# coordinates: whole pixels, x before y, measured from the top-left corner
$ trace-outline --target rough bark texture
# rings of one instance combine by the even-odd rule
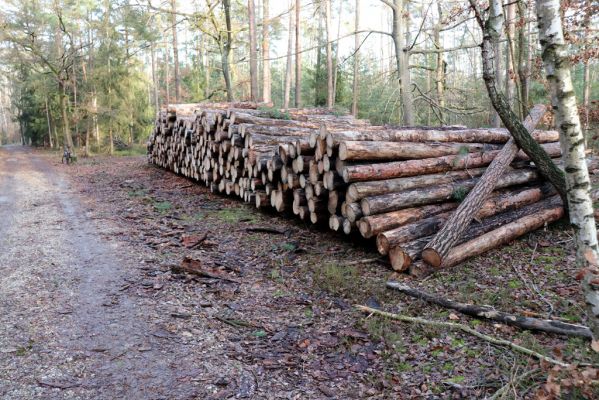
[[[376,160],[381,161],[390,160],[417,159],[439,157],[449,155],[462,154],[472,152],[481,152],[501,149],[498,145],[478,143],[430,143],[408,142],[390,142],[368,141],[345,141],[339,145],[339,158],[342,160],[365,160]],[[516,151],[518,147],[514,144]]]
[[[564,214],[563,208],[560,204],[554,207],[540,211],[522,218],[453,248],[440,266],[442,268],[448,268],[456,265],[469,258],[482,254],[487,251],[509,242],[529,232],[540,228],[547,224],[555,221],[561,218]]]
[[[564,174],[552,161],[550,157],[531,136],[511,109],[505,97],[498,91],[494,77],[495,71],[494,67],[492,43],[493,39],[502,28],[502,15],[501,10],[496,8],[498,2],[491,2],[491,18],[485,23],[476,4],[475,0],[470,0],[470,4],[475,11],[477,20],[483,32],[482,52],[483,70],[483,78],[491,101],[500,116],[502,121],[513,137],[518,145],[530,158],[535,164],[543,176],[551,182],[556,188],[563,200],[566,201],[566,189]]]
[[[423,252],[422,257],[425,261],[434,266],[438,267],[451,248],[460,236],[467,228],[473,217],[478,211],[483,203],[495,188],[497,182],[501,176],[517,154],[518,148],[514,140],[511,138],[498,155],[489,166],[475,186],[461,203],[456,211],[428,245]],[[533,131],[536,126],[544,115],[546,108],[544,105],[537,105],[531,111],[524,124],[528,131]]]
[[[541,192],[541,197],[549,196],[552,194],[543,186],[542,188],[530,189],[526,189],[514,195],[509,194],[504,196],[498,196],[497,202],[503,202],[507,198],[511,197],[514,205],[512,210],[487,217],[476,223],[471,224],[467,231],[462,235],[458,241],[459,244],[472,240],[488,232],[510,223],[522,217],[559,204],[559,198],[556,197],[544,199],[532,204],[524,205],[532,201],[538,195],[537,190]],[[431,236],[404,243],[400,246],[391,248],[389,252],[393,269],[398,271],[402,271],[408,268],[414,261],[419,260],[421,253],[425,246],[432,238]],[[430,272],[435,270],[429,266]],[[489,202],[495,201],[490,198]],[[528,197],[529,201],[525,201]]]
[[[453,155],[441,157],[416,160],[412,160],[347,166],[342,173],[343,179],[347,183],[371,180],[378,180],[428,174],[486,166],[492,162],[499,152],[498,150],[481,153],[471,153],[464,155]],[[545,144],[542,148],[552,156],[557,157],[562,153],[557,143]],[[529,158],[523,152],[517,153],[517,158],[523,160]]]
[[[560,132],[560,141],[562,145],[566,176],[566,187],[570,221],[575,231],[577,248],[577,261],[585,267],[582,282],[589,322],[595,341],[599,340],[599,286],[597,282],[598,274],[598,250],[597,233],[593,210],[593,204],[590,194],[590,180],[585,158],[584,137],[582,131],[570,73],[567,49],[562,30],[559,0],[536,0],[540,42],[542,46],[542,55],[547,78],[550,84],[552,105],[555,112],[556,124]],[[599,352],[599,346],[592,346]]]

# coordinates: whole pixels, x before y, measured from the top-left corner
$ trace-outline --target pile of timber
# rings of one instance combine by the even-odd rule
[[[497,158],[504,163],[501,172],[481,203],[469,216],[468,225],[452,243],[449,258],[445,257],[442,266],[452,266],[468,257],[498,246],[561,217],[563,211],[560,200],[551,186],[542,181],[537,170],[524,153],[511,149],[510,134],[504,129],[472,129],[461,126],[429,127],[376,126],[348,115],[334,115],[323,109],[292,109],[275,113],[251,103],[208,103],[200,104],[172,105],[161,110],[148,143],[149,162],[208,185],[211,191],[239,197],[249,203],[287,213],[313,224],[328,225],[332,230],[360,234],[366,239],[374,241],[380,253],[389,256],[393,269],[420,275],[430,267],[421,261],[423,250],[459,206],[465,195],[480,185],[488,166]],[[553,159],[561,156],[557,131],[531,130],[535,139]]]

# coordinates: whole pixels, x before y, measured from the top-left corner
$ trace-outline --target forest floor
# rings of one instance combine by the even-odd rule
[[[147,164],[144,157],[93,157],[71,166],[61,165],[58,155],[17,147],[0,147],[0,399],[42,399],[305,399],[484,398],[509,384],[506,398],[536,398],[545,388],[566,391],[571,381],[555,381],[556,376],[570,377],[572,372],[552,370],[531,358],[464,334],[440,328],[395,322],[356,311],[353,304],[364,304],[389,311],[441,321],[461,322],[485,333],[510,340],[569,363],[599,363],[586,341],[527,331],[466,317],[384,288],[390,272],[373,249],[356,238],[348,238],[214,194],[202,186]],[[411,285],[455,300],[492,305],[503,311],[556,317],[583,324],[584,309],[575,270],[572,235],[564,225],[557,224],[489,253]],[[206,272],[204,277],[182,273],[179,267],[186,256]]]

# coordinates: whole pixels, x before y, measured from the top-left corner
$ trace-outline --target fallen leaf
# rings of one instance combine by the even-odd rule
[[[459,316],[454,313],[450,313],[449,315],[449,319],[452,320],[458,320],[460,319]]]

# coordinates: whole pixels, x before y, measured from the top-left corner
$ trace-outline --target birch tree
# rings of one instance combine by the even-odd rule
[[[578,113],[575,94],[570,73],[568,54],[562,27],[559,0],[536,0],[536,8],[543,62],[547,79],[550,85],[552,105],[555,113],[555,122],[560,134],[560,140],[566,175],[566,188],[570,222],[575,232],[577,251],[577,261],[583,268],[579,276],[582,280],[582,287],[587,306],[588,321],[594,337],[593,349],[599,352],[599,280],[597,232],[592,200],[590,194],[591,185],[585,158],[584,138]]]

